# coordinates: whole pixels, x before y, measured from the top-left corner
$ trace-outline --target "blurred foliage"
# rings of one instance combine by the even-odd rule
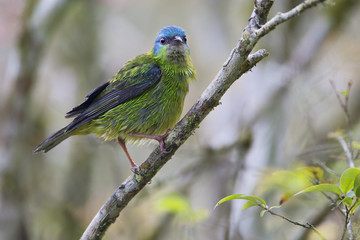
[[[156,209],[161,213],[165,213],[172,214],[183,223],[186,224],[190,223],[195,224],[206,219],[209,215],[209,211],[206,209],[202,209],[196,210],[192,209],[191,205],[188,199],[181,195],[173,193],[174,194],[169,194],[157,200],[156,205]]]
[[[360,169],[356,168],[348,168],[342,173],[337,184],[322,183],[323,172],[320,168],[314,167],[309,167],[291,171],[276,172],[272,177],[280,186],[294,190],[293,188],[302,189],[295,194],[289,194],[287,189],[285,190],[285,194],[281,199],[280,204],[283,204],[289,197],[310,192],[321,192],[330,200],[330,204],[333,205],[333,209],[339,210],[343,214],[345,223],[341,239],[345,239],[346,233],[349,232],[346,239],[354,239],[357,235],[357,233],[353,233],[352,227],[358,225],[358,223],[350,225],[352,216],[357,211],[360,204]],[[257,206],[263,209],[260,214],[261,218],[267,212],[272,215],[276,215],[293,224],[304,227],[304,228],[314,230],[316,234],[318,234],[321,239],[327,239],[312,225],[308,223],[304,224],[288,219],[287,217],[273,212],[273,209],[278,209],[282,206],[275,206],[269,207],[266,201],[262,197],[240,194],[235,194],[222,198],[216,205],[216,207],[225,202],[237,199],[246,200],[245,204],[243,205],[242,210]],[[330,193],[335,194],[336,198],[327,195],[324,193]],[[291,182],[291,184],[280,184],[284,182]],[[325,231],[323,235],[328,235]],[[312,207],[309,204],[309,209]]]
[[[269,176],[266,177],[259,182],[260,186],[259,190],[265,194],[269,192],[276,191],[280,189],[283,195],[281,197],[279,201],[280,205],[286,201],[299,191],[305,188],[314,184],[318,184],[318,183],[323,181],[323,175],[324,173],[322,169],[318,167],[302,167],[294,170],[284,170],[276,171]]]

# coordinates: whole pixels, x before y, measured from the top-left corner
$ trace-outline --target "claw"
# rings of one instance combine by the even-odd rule
[[[165,153],[169,153],[171,151],[167,151],[164,145],[164,141],[162,140],[158,142],[160,143],[159,144],[161,152]]]
[[[131,167],[131,171],[135,174],[137,174],[137,171],[139,167],[136,165]]]

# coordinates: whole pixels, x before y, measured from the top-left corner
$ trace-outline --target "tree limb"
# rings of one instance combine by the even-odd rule
[[[165,141],[165,144],[170,151],[166,153],[161,152],[158,146],[140,166],[136,174],[131,176],[123,183],[118,188],[102,207],[93,219],[83,234],[80,240],[91,239],[101,239],[107,229],[116,219],[129,202],[156,174],[161,169],[177,150],[192,134],[199,125],[202,120],[218,105],[221,98],[232,84],[246,72],[248,71],[269,54],[266,50],[262,49],[252,54],[250,54],[259,39],[267,34],[280,24],[293,18],[306,10],[326,0],[307,0],[297,6],[293,9],[285,13],[280,13],[267,22],[267,17],[274,0],[255,0],[255,4],[253,12],[246,27],[243,32],[240,40],[231,53],[229,58],[222,67],[214,79],[206,89],[198,100],[189,111],[178,123],[174,128]]]

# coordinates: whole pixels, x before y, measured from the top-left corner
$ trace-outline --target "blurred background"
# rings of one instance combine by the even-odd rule
[[[191,83],[183,114],[192,106],[219,70],[236,44],[251,14],[253,2],[241,0],[170,0],[91,0],[0,0],[0,240],[78,239],[102,205],[119,185],[131,174],[129,164],[119,145],[114,142],[104,143],[93,136],[72,137],[46,154],[32,154],[33,148],[52,133],[69,123],[64,117],[65,113],[84,100],[86,94],[112,77],[128,59],[151,50],[158,30],[167,25],[178,25],[186,30],[193,62],[197,70],[197,81]],[[278,205],[289,178],[280,181],[273,173],[280,170],[294,170],[307,166],[316,166],[340,173],[348,166],[339,143],[328,134],[347,128],[346,119],[329,81],[333,81],[338,91],[346,90],[348,81],[352,81],[349,103],[354,140],[360,140],[360,81],[360,5],[358,0],[334,0],[315,8],[280,26],[260,41],[257,48],[266,48],[271,54],[235,83],[224,96],[221,102],[200,125],[193,136],[179,149],[173,158],[154,179],[125,209],[107,232],[104,239],[139,239],[143,240],[174,239],[318,239],[306,230],[269,214],[261,218],[257,208],[241,211],[243,201],[239,200],[225,203],[214,210],[215,204],[225,196],[236,193],[253,194],[263,197],[271,205]],[[277,212],[302,223],[311,222],[329,239],[340,239],[344,218],[339,212],[329,210],[327,198],[314,194],[289,199]],[[129,151],[138,165],[154,150],[155,145],[129,146]],[[270,16],[289,10],[301,1],[275,1]]]

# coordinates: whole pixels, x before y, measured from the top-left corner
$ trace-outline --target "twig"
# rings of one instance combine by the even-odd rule
[[[294,221],[282,215],[278,214],[274,212],[269,209],[265,209],[266,211],[272,215],[277,216],[295,225],[300,226],[307,229],[313,230],[321,239],[326,240],[326,238],[312,225],[308,223],[304,224]]]
[[[349,237],[349,240],[354,240],[354,237],[352,229],[351,218],[349,217],[347,228],[348,233]]]
[[[345,223],[342,238],[343,236],[344,238],[346,230],[348,233],[348,239],[351,240],[357,239],[354,236],[352,228],[351,213],[353,209],[356,205],[359,200],[358,197],[355,202],[353,202],[352,206],[348,207],[345,206],[344,213],[345,211]]]
[[[331,206],[327,206],[324,208],[319,212],[316,215],[312,216],[311,217],[312,226],[317,226],[321,224],[332,212],[332,206],[330,205]],[[304,240],[309,239],[309,234],[310,234],[312,229],[307,229],[301,233],[299,237],[293,238],[299,240]]]
[[[339,93],[336,88],[335,83],[331,80],[330,79],[330,83],[335,93],[339,103],[345,114],[347,123],[347,130],[348,142],[346,143],[343,137],[339,136],[337,138],[345,153],[350,167],[352,168],[356,165],[354,165],[354,160],[352,144],[352,137],[351,130],[352,126],[350,114],[348,108],[349,97],[352,84],[351,80],[348,83],[348,88],[345,95],[345,101],[343,101]]]
[[[341,240],[345,239],[346,234],[348,225],[350,220],[349,213],[349,212],[346,208],[345,215],[345,219],[342,235]]]
[[[249,55],[259,39],[271,31],[278,25],[298,15],[303,11],[325,1],[326,0],[307,0],[300,4],[292,10],[284,14],[278,15],[265,24],[266,18],[273,3],[273,0],[256,0],[254,9],[248,24],[244,31],[238,44],[231,54],[229,58],[218,73],[215,78],[206,89],[198,100],[184,117],[175,127],[164,142],[167,148],[171,149],[168,153],[164,153],[158,148],[153,151],[146,161],[141,164],[136,175],[130,176],[113,194],[96,215],[83,234],[81,239],[101,239],[108,227],[113,223],[120,213],[129,202],[152,178],[171,157],[175,152],[187,139],[195,130],[212,109],[218,105],[221,98],[230,86],[243,74],[252,68],[260,61],[268,55],[267,50],[260,50],[253,54]],[[258,25],[264,23],[262,27]]]
[[[354,166],[354,164],[351,149],[350,151],[349,146],[346,142],[342,136],[337,136],[336,138],[342,147],[344,151],[348,161],[350,167],[353,168]]]
[[[342,176],[341,175],[335,171],[331,169],[327,166],[323,162],[319,160],[315,160],[315,164],[319,165],[319,167],[320,167],[325,170],[325,171],[338,177]]]
[[[258,30],[257,33],[258,36],[261,37],[265,35],[275,28],[277,26],[284,22],[289,20],[299,15],[306,10],[315,6],[321,3],[325,2],[325,0],[307,0],[309,1],[304,1],[289,11],[285,13],[277,13],[277,15],[271,19]]]

